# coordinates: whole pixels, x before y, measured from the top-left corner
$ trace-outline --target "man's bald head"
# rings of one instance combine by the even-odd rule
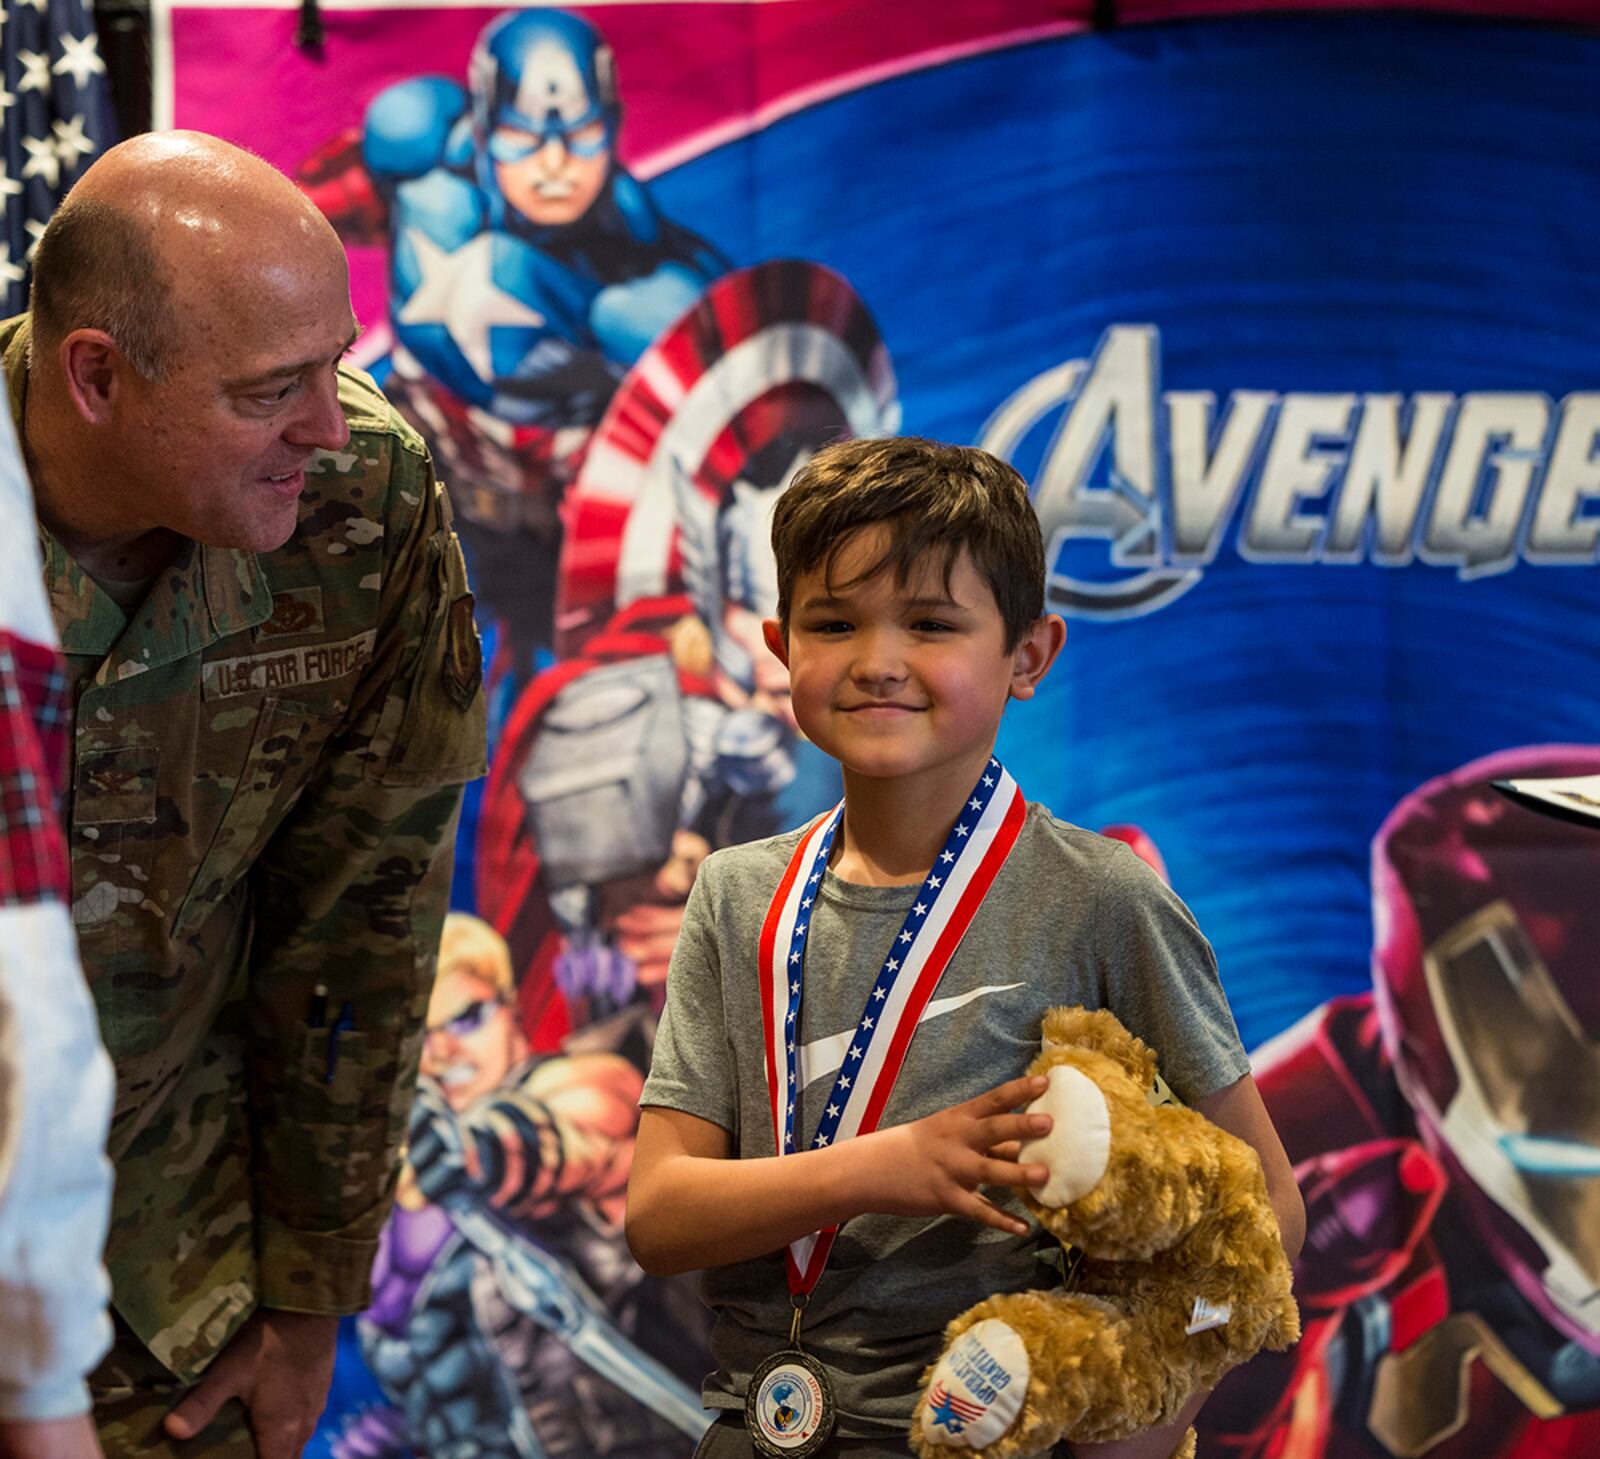
[[[251,287],[261,275],[288,272],[343,252],[331,227],[314,206],[287,178],[256,156],[201,132],[145,133],[111,149],[83,174],[48,224],[35,256],[31,302],[36,343],[49,346],[77,329],[94,328],[109,334],[130,364],[147,379],[162,379],[194,303],[217,304],[220,295]]]

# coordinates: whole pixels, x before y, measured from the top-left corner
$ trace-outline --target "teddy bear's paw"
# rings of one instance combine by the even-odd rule
[[[1025,1403],[1031,1366],[1026,1344],[1014,1328],[998,1318],[984,1319],[965,1330],[938,1361],[929,1380],[918,1422],[922,1446],[988,1450],[1013,1429]]]
[[[1057,1209],[1070,1205],[1095,1188],[1105,1174],[1110,1157],[1111,1123],[1105,1096],[1091,1079],[1071,1065],[1059,1064],[1048,1069],[1046,1090],[1028,1108],[1028,1114],[1043,1113],[1053,1117],[1050,1133],[1022,1145],[1018,1158],[1021,1163],[1043,1163],[1050,1173],[1046,1183],[1031,1193],[1040,1206]]]

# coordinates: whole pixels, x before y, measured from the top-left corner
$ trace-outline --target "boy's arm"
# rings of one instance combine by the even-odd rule
[[[1291,1265],[1297,1260],[1305,1235],[1305,1209],[1293,1170],[1251,1074],[1247,1073],[1233,1083],[1197,1101],[1194,1108],[1215,1125],[1249,1144],[1258,1153],[1265,1178],[1268,1197],[1278,1222],[1280,1237]]]
[[[730,1134],[719,1125],[677,1110],[647,1105],[642,1111],[627,1198],[626,1237],[634,1257],[648,1273],[667,1275],[751,1259],[782,1249],[787,1243],[866,1212],[909,1215],[956,1214],[1021,1236],[1030,1228],[978,1194],[980,1186],[1038,1186],[1048,1177],[1045,1166],[997,1158],[994,1147],[1049,1132],[1049,1116],[1010,1113],[1044,1091],[1043,1077],[1012,1080],[975,1099],[923,1119],[792,1156],[733,1159]]]
[[[1195,1109],[1216,1125],[1250,1144],[1260,1157],[1270,1201],[1277,1219],[1281,1238],[1291,1265],[1298,1256],[1305,1233],[1304,1206],[1293,1171],[1251,1074],[1246,1074],[1235,1082],[1195,1102]],[[1076,1444],[1071,1447],[1077,1459],[1168,1459],[1210,1394],[1196,1394],[1172,1423],[1122,1440],[1100,1444]]]

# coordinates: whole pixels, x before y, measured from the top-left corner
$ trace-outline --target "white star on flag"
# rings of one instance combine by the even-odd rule
[[[24,164],[21,175],[23,179],[36,176],[42,177],[47,186],[54,188],[59,183],[60,162],[50,138],[25,136],[20,139],[24,148],[30,155]]]
[[[831,1104],[827,1106],[827,1115],[831,1117],[837,1117],[840,1111],[838,1106]]]
[[[948,851],[944,851],[941,855],[941,860],[946,863],[952,863],[955,859],[954,854]]]
[[[982,801],[975,797],[969,802],[970,809],[981,810],[982,808]]]
[[[870,1017],[863,1017],[863,1028],[870,1031],[874,1026],[874,1020]]]
[[[920,916],[926,914],[927,909],[925,905],[918,902],[914,907],[915,914]]]
[[[896,959],[891,958],[887,961],[886,965],[889,971],[897,971],[900,965]]]
[[[547,323],[544,315],[498,286],[492,276],[492,248],[498,234],[488,229],[454,251],[447,251],[419,230],[412,227],[404,235],[412,245],[422,278],[395,318],[400,324],[445,326],[472,368],[484,382],[494,379],[490,331],[499,327],[539,327]]]
[[[791,985],[791,993],[797,995],[800,993],[801,985],[797,982],[792,984]]]
[[[18,94],[33,90],[48,94],[51,86],[50,77],[50,64],[48,55],[23,50],[18,53],[19,61],[24,69],[24,73],[18,84]]]
[[[10,261],[8,245],[0,241],[0,280],[9,283],[20,283],[25,276],[25,270]]]
[[[942,885],[942,880],[938,877],[934,875],[930,875],[927,884],[932,888],[937,888]]]
[[[809,910],[812,905],[813,899],[809,898],[802,899],[801,905],[803,909]]]
[[[0,117],[7,110],[16,103],[16,95],[0,85]]]
[[[852,1045],[849,1051],[849,1058],[860,1060],[863,1051],[858,1047]]]
[[[792,1024],[795,1020],[796,1014],[792,1009],[787,1015],[787,1022]]]
[[[969,832],[970,828],[964,825],[956,825],[955,830],[957,835],[965,837]]]
[[[873,998],[877,1001],[883,1001],[887,995],[885,990],[880,988],[874,990]]]
[[[992,787],[995,783],[994,778],[986,775],[983,779],[983,783],[985,787]]]
[[[75,166],[79,158],[90,154],[97,150],[96,145],[86,137],[84,130],[85,120],[83,113],[77,113],[70,122],[59,120],[53,122],[54,148],[62,163],[69,167]]]
[[[819,1133],[814,1141],[814,1146],[819,1148],[828,1145],[828,1137]]]
[[[97,38],[94,32],[82,37],[62,35],[62,54],[52,68],[55,75],[70,75],[79,89],[84,88],[92,75],[105,73],[106,69],[103,59],[98,55]]]
[[[849,1088],[851,1084],[851,1079],[847,1076],[841,1075],[838,1080],[840,1088]]]
[[[913,939],[911,932],[901,932],[899,940],[904,943],[910,943]]]
[[[796,934],[803,934],[806,930],[806,923],[798,923],[794,929]]]
[[[18,196],[25,190],[21,182],[10,178],[5,168],[3,159],[0,159],[0,196]]]
[[[792,964],[798,964],[801,960],[801,954],[798,949],[790,954],[791,956],[790,960]]]
[[[814,873],[809,879],[809,885],[815,885],[820,879],[820,873]]]
[[[28,262],[32,262],[40,241],[46,229],[45,222],[35,219],[27,219],[23,225],[31,241],[26,252],[26,258]]]

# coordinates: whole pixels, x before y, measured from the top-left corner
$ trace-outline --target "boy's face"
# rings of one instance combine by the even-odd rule
[[[939,559],[923,563],[902,586],[888,570],[856,583],[852,580],[882,556],[885,528],[869,528],[857,534],[837,556],[831,595],[820,570],[796,575],[787,638],[773,619],[764,624],[768,644],[789,669],[794,714],[802,731],[850,772],[872,779],[916,779],[937,794],[947,779],[973,783],[988,756],[1008,700],[1030,698],[1058,649],[1065,631],[1059,617],[1040,618],[1013,652],[1006,652],[1004,623],[990,587],[963,550],[952,565],[947,586]]]

